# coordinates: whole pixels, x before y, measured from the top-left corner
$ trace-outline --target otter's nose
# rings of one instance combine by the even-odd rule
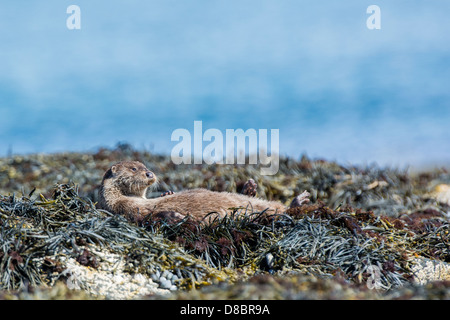
[[[146,173],[146,177],[151,179],[152,178],[154,177],[153,173],[149,171],[147,172]]]

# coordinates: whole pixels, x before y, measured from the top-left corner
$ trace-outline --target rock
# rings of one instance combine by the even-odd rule
[[[432,196],[438,201],[445,204],[450,205],[450,185],[444,184],[440,184],[435,187],[433,193],[432,191]]]
[[[166,270],[164,271],[163,272],[161,276],[162,277],[166,278],[167,279],[171,278],[167,276],[169,276],[169,272],[170,271]]]
[[[418,258],[414,260],[415,265],[412,268],[415,277],[414,281],[419,284],[425,284],[429,282],[435,281],[439,281],[450,280],[450,264],[442,261],[423,258]]]
[[[61,274],[67,276],[67,284],[70,289],[81,289],[94,296],[103,296],[107,299],[112,299],[116,300],[123,299],[134,299],[148,295],[155,294],[167,294],[173,285],[171,282],[163,277],[159,277],[160,273],[158,270],[151,278],[144,274],[131,274],[124,271],[125,263],[123,259],[121,259],[119,255],[109,252],[105,249],[95,249],[91,246],[92,253],[99,257],[99,268],[96,270],[92,268],[81,265],[73,258],[65,258],[61,261],[66,267],[65,271]],[[157,282],[160,282],[159,289]],[[157,281],[153,280],[154,277]]]
[[[168,280],[163,277],[161,277],[160,282],[160,288],[165,289],[169,289],[173,286],[170,280]],[[162,279],[164,280],[161,280]]]

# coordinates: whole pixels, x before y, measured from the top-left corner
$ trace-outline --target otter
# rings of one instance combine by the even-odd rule
[[[144,164],[138,161],[123,161],[113,165],[104,174],[99,191],[99,207],[114,214],[121,214],[134,221],[141,222],[150,214],[154,217],[174,219],[184,219],[187,215],[198,221],[203,219],[211,213],[215,212],[223,217],[234,208],[247,208],[251,211],[260,212],[265,210],[269,214],[285,212],[289,207],[296,207],[308,202],[309,193],[305,192],[295,198],[288,207],[276,201],[269,201],[254,197],[256,190],[256,183],[251,179],[244,185],[243,194],[224,192],[216,192],[201,188],[188,190],[175,193],[167,191],[158,198],[146,198],[146,192],[149,187],[157,182],[157,178],[155,174],[146,168]]]

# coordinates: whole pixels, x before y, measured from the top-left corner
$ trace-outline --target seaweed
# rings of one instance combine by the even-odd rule
[[[99,264],[87,247],[91,246],[106,247],[114,252],[124,254],[133,262],[140,261],[129,268],[131,272],[150,272],[156,269],[178,268],[183,275],[180,285],[193,286],[222,277],[221,273],[205,266],[203,262],[187,255],[175,245],[159,236],[130,223],[125,218],[97,210],[91,200],[80,197],[74,184],[55,185],[53,192],[53,198],[49,200],[41,195],[39,200],[34,200],[24,197],[18,199],[14,196],[0,197],[0,211],[1,215],[0,238],[1,242],[0,257],[1,288],[8,289],[24,288],[29,284],[33,286],[43,284],[49,266],[58,264],[47,257],[72,256],[81,264],[96,268]],[[133,256],[140,259],[133,260]]]
[[[436,189],[445,190],[450,181],[450,174],[444,168],[415,174],[392,168],[345,166],[322,160],[281,158],[279,172],[276,176],[261,176],[257,165],[174,165],[169,157],[136,150],[123,142],[113,149],[102,148],[92,153],[69,153],[46,155],[13,156],[0,159],[0,287],[15,297],[32,297],[34,293],[73,296],[61,289],[61,283],[68,285],[72,271],[68,269],[68,260],[96,272],[102,271],[104,255],[115,254],[124,262],[124,272],[151,277],[169,273],[174,275],[172,283],[180,290],[173,297],[197,296],[234,298],[259,296],[257,287],[264,286],[273,291],[269,298],[342,297],[373,298],[418,297],[448,297],[449,284],[444,283],[417,287],[416,259],[430,259],[444,264],[450,262],[449,214],[450,208],[447,198],[435,196]],[[257,196],[289,204],[294,196],[308,189],[311,202],[275,215],[243,209],[231,209],[224,218],[212,212],[209,217],[212,223],[199,222],[188,218],[175,222],[149,216],[144,221],[135,222],[96,208],[97,190],[103,174],[110,165],[118,160],[140,160],[159,176],[159,185],[147,197],[158,196],[165,191],[201,187],[217,191],[237,192],[250,177],[258,182]],[[373,278],[373,268],[378,269],[378,291],[368,290],[368,285]],[[89,287],[81,287],[88,294]],[[218,293],[225,288],[229,293]]]

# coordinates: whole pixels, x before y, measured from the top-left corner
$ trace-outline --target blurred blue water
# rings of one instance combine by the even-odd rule
[[[126,141],[137,147],[168,153],[175,144],[169,140],[172,131],[178,128],[193,129],[194,120],[203,120],[203,129],[280,129],[280,153],[295,157],[305,153],[311,156],[352,163],[376,162],[391,165],[419,165],[450,163],[450,18],[450,1],[370,1],[353,0],[343,3],[329,0],[320,2],[291,0],[275,1],[258,0],[236,1],[173,0],[116,2],[100,1],[55,1],[1,2],[0,7],[0,155],[19,153],[93,150],[100,146],[113,146],[119,141]],[[76,3],[81,9],[81,30],[67,30],[66,25],[66,7]],[[366,8],[372,4],[381,6],[382,30],[368,30]]]

